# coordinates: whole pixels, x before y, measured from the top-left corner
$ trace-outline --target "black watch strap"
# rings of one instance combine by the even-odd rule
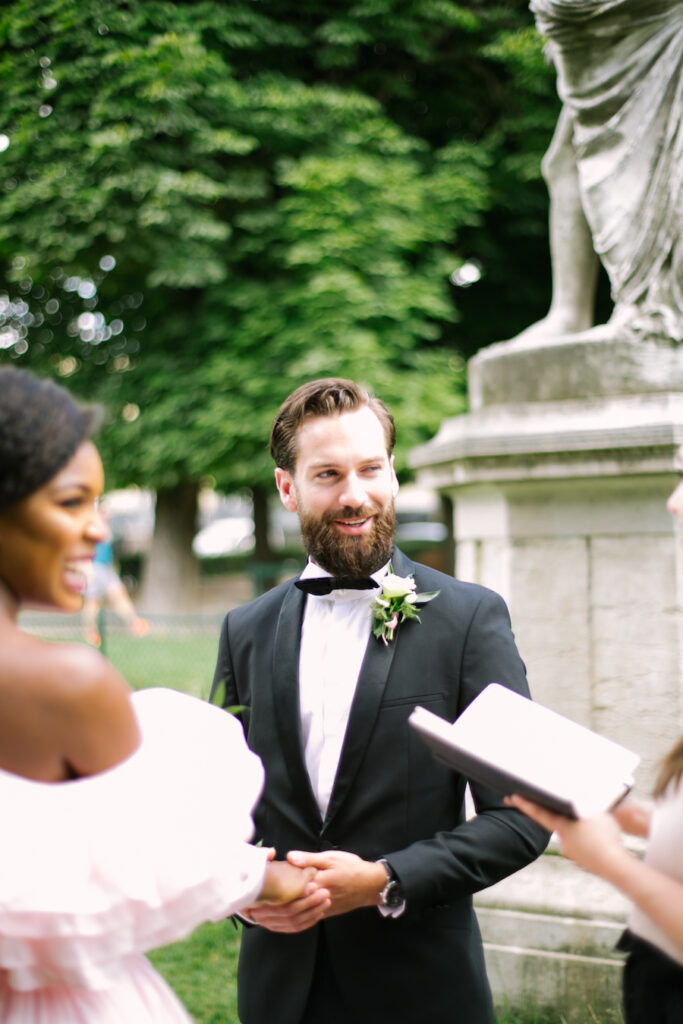
[[[380,893],[380,905],[392,909],[396,909],[405,902],[405,898],[402,887],[390,864],[384,859],[380,859],[377,863],[381,863],[387,872],[387,881],[384,887]]]

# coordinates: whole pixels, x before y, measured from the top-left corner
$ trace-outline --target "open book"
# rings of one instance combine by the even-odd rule
[[[637,754],[575,722],[496,683],[490,683],[452,724],[421,707],[416,707],[409,717],[410,725],[418,731],[438,759],[467,777],[503,795],[517,793],[553,811],[571,818],[587,817],[615,806],[633,786],[633,773],[640,759]]]

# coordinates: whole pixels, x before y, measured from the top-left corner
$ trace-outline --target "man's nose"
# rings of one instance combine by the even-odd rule
[[[344,485],[340,497],[340,502],[345,506],[355,508],[359,508],[366,502],[367,494],[365,486],[362,480],[355,474],[349,474],[344,480]]]

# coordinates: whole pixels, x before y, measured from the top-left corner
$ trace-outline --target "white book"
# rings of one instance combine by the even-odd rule
[[[571,818],[587,817],[614,807],[632,788],[634,771],[640,759],[637,754],[585,727],[496,683],[490,683],[452,724],[422,707],[415,707],[409,718],[410,725],[419,732],[437,758],[466,777],[504,795],[519,794],[553,811]]]

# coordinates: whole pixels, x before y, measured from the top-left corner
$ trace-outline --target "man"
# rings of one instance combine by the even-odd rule
[[[494,593],[413,563],[393,546],[394,500],[398,486],[393,464],[394,422],[385,406],[351,381],[325,379],[303,385],[283,403],[270,434],[276,481],[284,507],[298,513],[309,562],[299,580],[287,582],[225,617],[212,696],[241,707],[249,745],[263,758],[267,782],[255,819],[259,838],[295,863],[317,867],[316,885],[286,908],[255,907],[243,934],[238,979],[240,1020],[247,1024],[489,1024],[493,1017],[480,937],[470,895],[522,867],[541,853],[549,836],[481,786],[471,785],[478,816],[464,822],[464,779],[437,762],[406,722],[414,706],[421,705],[452,721],[489,681],[497,681],[527,695],[525,670],[515,646],[504,601]],[[414,576],[417,592],[440,592],[413,617],[400,623],[389,643],[371,634],[371,607],[390,565],[395,575]],[[304,593],[299,585],[340,576],[345,586],[328,594]]]

